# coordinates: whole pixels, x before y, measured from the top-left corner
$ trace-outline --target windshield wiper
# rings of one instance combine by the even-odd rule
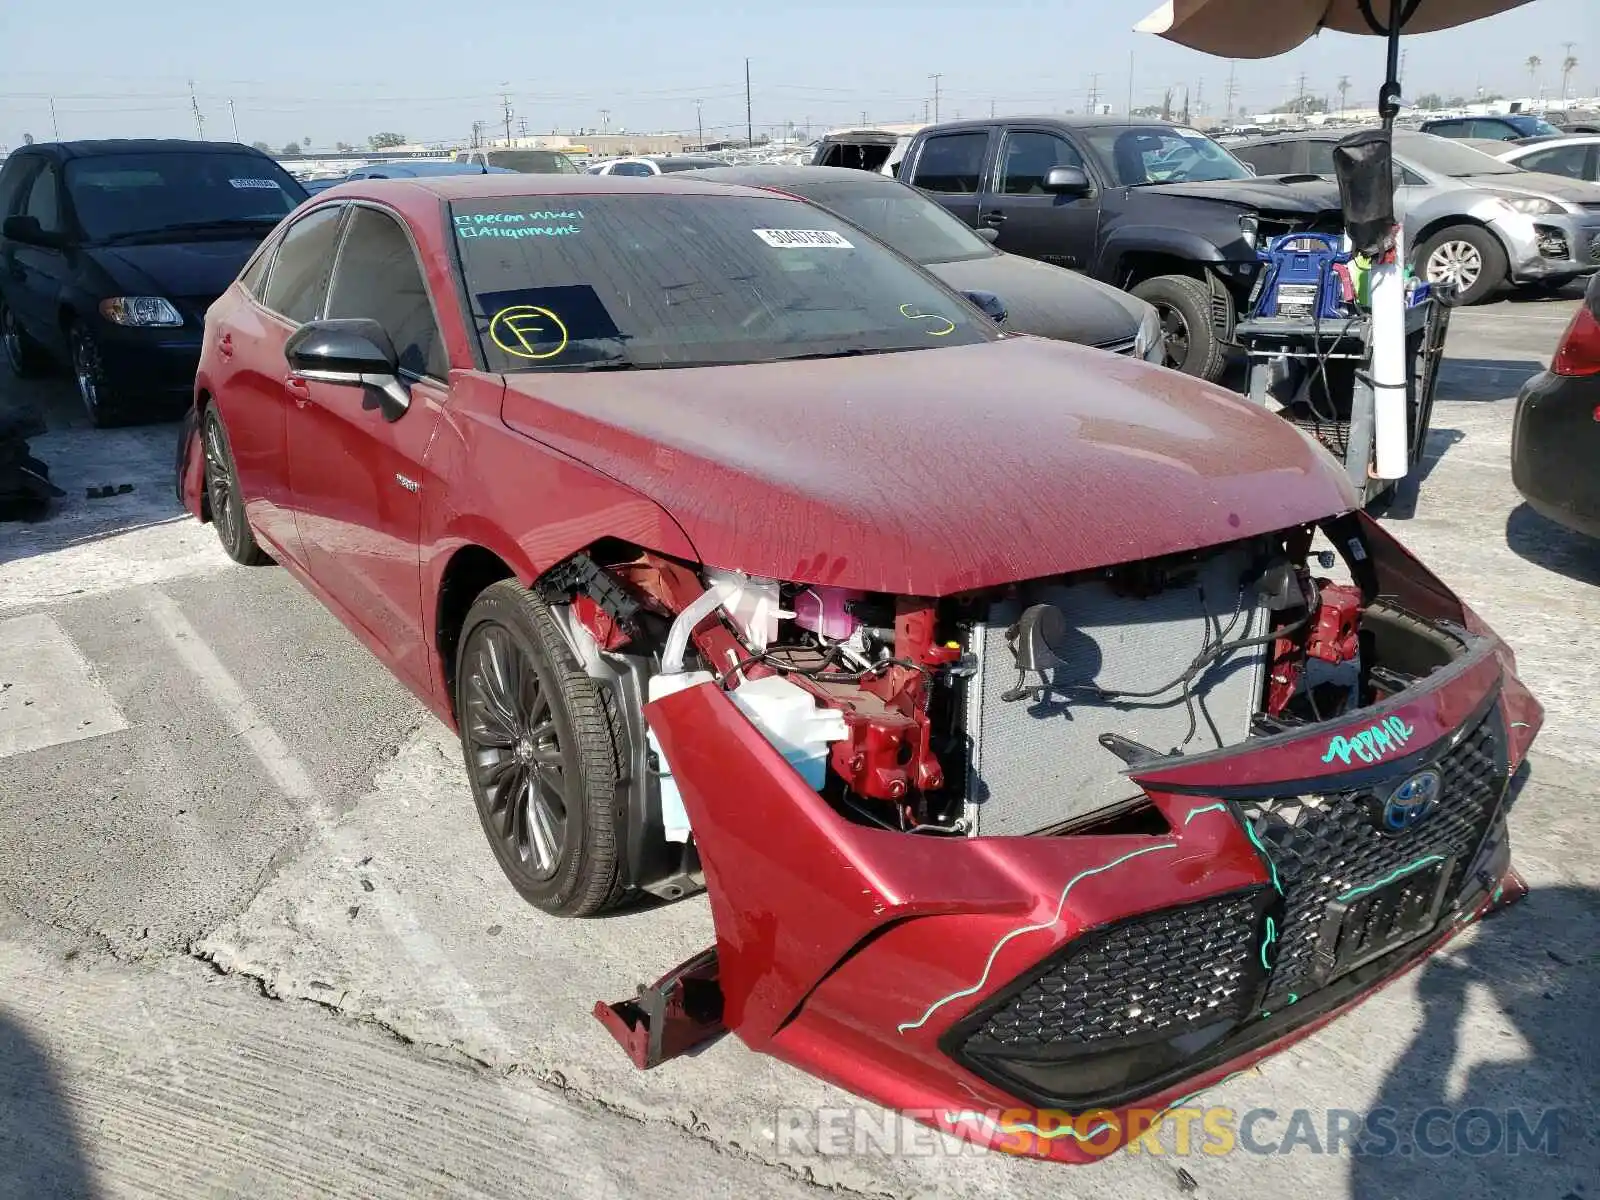
[[[895,353],[908,350],[920,349],[925,347],[883,347],[879,348],[849,348],[837,350],[809,352],[785,356],[763,361],[774,362],[785,362],[850,357],[877,354]]]
[[[108,236],[102,240],[106,242],[115,242],[149,238],[162,238],[174,233],[217,231],[221,232],[251,229],[271,228],[277,225],[280,218],[270,217],[248,217],[171,223],[156,228],[129,231]]]

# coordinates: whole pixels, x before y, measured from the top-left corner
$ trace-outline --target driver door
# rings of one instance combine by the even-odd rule
[[[290,481],[300,538],[314,578],[400,674],[427,692],[427,639],[422,628],[420,546],[423,496],[435,485],[423,462],[447,397],[448,362],[440,328],[412,240],[398,217],[373,205],[352,203],[329,287],[324,318],[368,318],[386,330],[399,357],[398,376],[410,394],[410,408],[392,421],[379,409],[373,389],[304,380],[291,373],[288,448]]]
[[[1088,164],[1075,146],[1060,134],[1043,129],[1009,128],[1004,131],[993,177],[993,190],[984,196],[979,223],[998,230],[997,246],[1004,251],[1081,271],[1094,259],[1100,207],[1099,191],[1092,187],[1087,195],[1067,195],[1048,192],[1044,183],[1052,167],[1073,167],[1089,172]]]

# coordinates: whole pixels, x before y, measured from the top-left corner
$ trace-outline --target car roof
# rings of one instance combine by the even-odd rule
[[[244,153],[261,157],[271,157],[254,147],[237,142],[143,138],[139,139],[100,139],[38,143],[18,150],[51,151],[64,159],[143,153]]]
[[[510,175],[484,175],[434,176],[373,180],[356,180],[319,194],[319,199],[345,198],[404,199],[413,201],[429,196],[442,201],[550,196],[583,196],[617,194],[657,194],[725,196],[736,190],[747,196],[771,198],[770,191],[684,178],[679,174],[645,177],[518,173]]]
[[[1068,114],[1041,114],[1037,115],[1010,115],[1002,117],[948,122],[925,127],[920,133],[931,134],[962,129],[981,129],[995,126],[1038,123],[1053,124],[1069,128],[1170,128],[1183,127],[1179,121],[1158,118],[1135,119],[1124,116],[1092,116]]]
[[[1575,145],[1588,145],[1600,143],[1600,134],[1568,134],[1559,136],[1548,136],[1535,140],[1507,144],[1511,152],[1500,156],[1506,158],[1523,157],[1532,152]]]

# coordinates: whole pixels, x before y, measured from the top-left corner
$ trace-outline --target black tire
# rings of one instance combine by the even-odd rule
[[[482,826],[503,873],[523,898],[552,916],[595,916],[619,905],[629,893],[621,858],[626,839],[626,806],[618,785],[624,759],[612,694],[582,672],[546,603],[512,579],[496,583],[481,593],[468,612],[459,640],[456,667],[456,710],[470,786]]]
[[[1216,334],[1212,319],[1210,290],[1204,282],[1187,276],[1167,275],[1147,279],[1132,288],[1130,293],[1155,307],[1160,315],[1168,346],[1165,364],[1183,373],[1213,382],[1221,378],[1227,367],[1226,349]]]
[[[1507,281],[1508,261],[1502,245],[1492,232],[1476,225],[1457,225],[1437,231],[1421,243],[1413,257],[1413,268],[1418,277],[1433,282],[1456,283],[1454,303],[1460,306],[1482,303],[1496,293]],[[1470,269],[1476,271],[1469,284],[1464,277],[1456,278],[1456,271],[1465,272]]]
[[[214,407],[207,407],[202,424],[202,452],[205,458],[206,497],[213,526],[226,553],[237,563],[247,566],[265,565],[273,561],[258,544],[248,522],[225,427]]]
[[[92,425],[97,428],[109,428],[129,423],[130,419],[120,387],[107,371],[98,343],[86,325],[80,321],[73,321],[68,330],[69,363],[79,398]]]
[[[20,327],[14,312],[4,298],[0,295],[0,348],[12,373],[20,378],[33,378],[45,374],[50,366],[50,360],[44,349]]]

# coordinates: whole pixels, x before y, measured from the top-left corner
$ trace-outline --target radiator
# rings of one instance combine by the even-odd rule
[[[1051,673],[1057,686],[1092,683],[1106,689],[1141,692],[1161,686],[1184,672],[1207,641],[1215,642],[1238,613],[1229,641],[1264,633],[1268,616],[1253,585],[1240,597],[1239,580],[1251,564],[1247,550],[1234,546],[1197,565],[1194,579],[1147,599],[1118,596],[1105,582],[1042,581],[1017,599],[996,603],[973,629],[971,643],[979,665],[966,690],[966,728],[969,736],[967,818],[974,835],[1031,834],[1138,796],[1141,790],[1124,775],[1124,763],[1097,742],[1102,733],[1117,733],[1163,753],[1179,747],[1192,755],[1245,740],[1260,699],[1268,646],[1238,650],[1203,673],[1192,689],[1197,728],[1190,738],[1188,713],[1179,688],[1149,700],[1106,701],[1090,694],[1053,692],[1044,700],[1003,701],[1001,696],[1017,684],[1017,670],[1005,633],[1030,603],[1053,603],[1066,615],[1069,631],[1066,644],[1051,647],[1065,664]]]

